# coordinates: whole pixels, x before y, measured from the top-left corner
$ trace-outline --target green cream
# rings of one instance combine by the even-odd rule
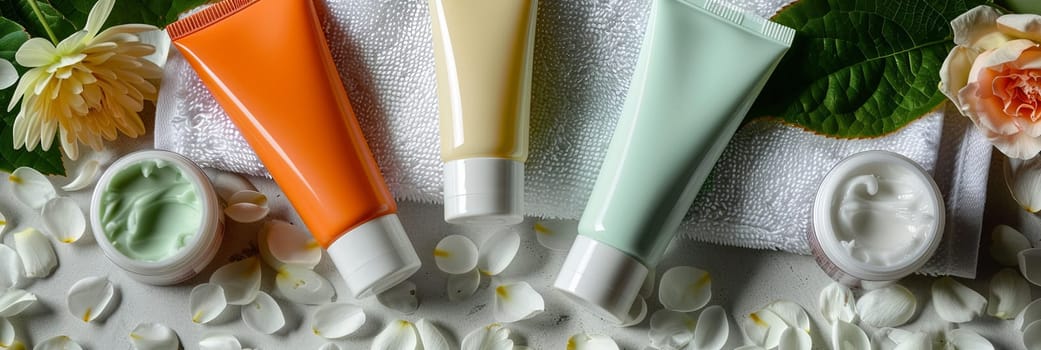
[[[146,160],[129,165],[113,176],[110,183],[101,195],[100,205],[102,209],[100,220],[105,235],[116,249],[131,259],[146,261],[159,261],[174,255],[195,237],[202,222],[203,205],[192,181],[176,166],[161,160]]]

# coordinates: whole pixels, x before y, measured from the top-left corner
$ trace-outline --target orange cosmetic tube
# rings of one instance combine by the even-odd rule
[[[355,298],[378,294],[408,278],[420,268],[420,261],[396,214],[397,208],[362,133],[332,59],[312,0],[225,0],[168,26],[167,31],[175,45],[196,71],[266,166],[317,241],[324,247]]]

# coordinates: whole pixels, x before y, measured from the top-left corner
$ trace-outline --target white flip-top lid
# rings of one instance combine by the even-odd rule
[[[517,224],[523,220],[524,166],[523,162],[502,158],[469,158],[460,160],[449,161],[444,164],[444,199],[445,221],[455,224]]]
[[[362,298],[383,292],[409,278],[420,268],[421,262],[396,214],[389,214],[371,220],[349,231],[333,242],[327,249],[328,254],[344,279],[346,285],[355,298]]]
[[[561,291],[605,320],[620,325],[629,323],[639,316],[641,303],[639,292],[644,283],[648,273],[647,267],[629,255],[613,247],[584,236],[578,235],[554,283],[554,287]]]

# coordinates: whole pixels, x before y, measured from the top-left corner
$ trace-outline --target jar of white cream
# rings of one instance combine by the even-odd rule
[[[114,162],[99,180],[91,201],[90,221],[94,236],[105,255],[135,279],[149,284],[164,285],[179,283],[192,277],[207,266],[218,250],[223,234],[223,216],[218,197],[208,178],[201,169],[188,159],[172,152],[149,150],[132,153]]]
[[[813,255],[823,270],[836,281],[854,287],[874,287],[894,282],[918,270],[934,253],[942,237],[945,219],[944,201],[932,177],[913,161],[901,155],[885,151],[867,151],[852,155],[841,161],[827,174],[818,189],[812,213],[812,228],[808,237]]]

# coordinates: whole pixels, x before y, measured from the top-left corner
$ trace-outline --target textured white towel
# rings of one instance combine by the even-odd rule
[[[944,244],[925,272],[973,277],[990,148],[963,118],[935,113],[885,138],[859,141],[831,140],[772,122],[756,121],[740,129],[715,170],[711,185],[701,194],[680,231],[695,239],[730,245],[808,253],[805,233],[815,185],[836,160],[859,150],[882,149],[903,153],[935,173],[946,195],[951,218]],[[526,165],[526,211],[531,216],[578,219],[589,195],[621,109],[637,56],[649,7],[646,1],[544,0],[539,3],[534,63],[530,158]],[[441,203],[441,163],[439,159],[434,66],[426,1],[378,1],[326,0],[321,8],[323,22],[335,61],[359,120],[392,192],[400,199],[432,203]],[[162,87],[156,121],[156,147],[181,153],[205,166],[267,177],[266,171],[184,59],[172,49]],[[770,16],[790,0],[750,0],[733,2],[762,16]]]

